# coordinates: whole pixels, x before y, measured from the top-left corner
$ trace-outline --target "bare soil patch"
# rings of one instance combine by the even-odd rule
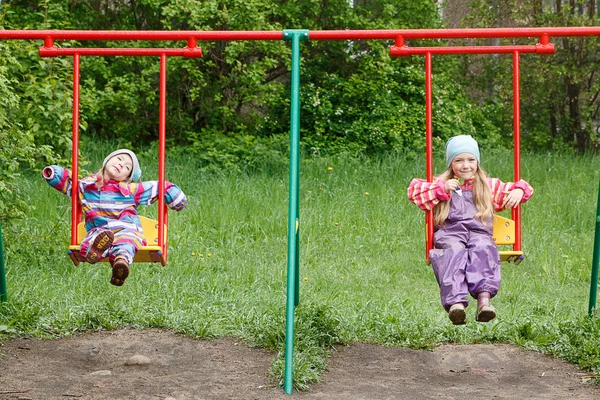
[[[358,343],[337,348],[320,383],[311,386],[310,392],[285,394],[267,374],[274,353],[261,349],[251,348],[232,339],[201,341],[183,337],[161,330],[120,330],[85,334],[56,340],[18,339],[0,344],[0,399],[21,400],[86,399],[102,400],[113,399],[158,400],[219,399],[287,399],[291,398],[324,399],[455,399],[476,398],[509,399],[600,399],[600,387],[590,384],[584,372],[555,358],[507,345],[444,345],[430,352]]]

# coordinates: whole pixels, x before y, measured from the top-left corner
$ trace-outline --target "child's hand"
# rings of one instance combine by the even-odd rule
[[[505,191],[506,196],[504,198],[502,206],[504,209],[517,207],[520,203],[524,195],[524,191],[521,189],[517,188],[510,191]]]
[[[456,190],[460,185],[459,181],[456,179],[450,179],[445,182],[444,189],[447,193],[450,193]]]

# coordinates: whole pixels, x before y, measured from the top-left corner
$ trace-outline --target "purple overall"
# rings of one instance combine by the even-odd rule
[[[462,197],[453,192],[450,202],[450,209],[444,227],[437,227],[434,236],[434,248],[430,252],[430,260],[439,285],[442,304],[446,311],[455,303],[463,303],[468,306],[467,294],[476,298],[480,292],[489,292],[492,298],[497,294],[500,284],[501,276],[499,252],[495,243],[492,238],[492,225],[490,220],[489,227],[472,218],[477,212],[470,190],[462,190]]]

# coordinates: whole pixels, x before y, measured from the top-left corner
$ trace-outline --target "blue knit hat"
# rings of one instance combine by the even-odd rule
[[[134,152],[130,150],[126,149],[118,149],[109,154],[104,160],[103,165],[103,169],[109,160],[113,157],[119,154],[126,154],[130,156],[132,160],[133,165],[132,167],[132,171],[129,177],[132,181],[136,181],[140,179],[142,172],[137,158]]]
[[[460,135],[450,138],[446,144],[446,161],[447,167],[450,167],[453,159],[458,155],[462,153],[468,153],[473,154],[476,158],[478,163],[480,163],[480,154],[478,144],[476,140],[469,135]]]

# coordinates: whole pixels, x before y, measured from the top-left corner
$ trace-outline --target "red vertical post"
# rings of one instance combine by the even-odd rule
[[[72,135],[72,195],[71,200],[72,204],[71,223],[71,245],[77,245],[77,228],[78,224],[81,220],[81,207],[79,203],[78,184],[78,150],[79,138],[79,128],[80,80],[80,55],[76,53],[73,60],[74,67],[73,92]]]
[[[513,54],[513,75],[514,109],[514,181],[516,182],[520,180],[520,101],[520,75],[519,52],[515,51]],[[513,246],[513,251],[521,251],[521,208],[520,205],[511,210],[512,218],[515,222],[515,242]]]
[[[433,165],[432,132],[432,56],[430,52],[427,52],[425,59],[425,79],[426,115],[426,177],[429,182],[433,182]],[[426,211],[426,218],[427,233],[426,244],[426,259],[429,264],[429,253],[433,246],[433,231],[434,227],[433,222],[433,211]]]
[[[158,198],[158,244],[161,248],[162,252],[161,257],[161,261],[162,265],[166,265],[167,257],[167,244],[165,238],[164,231],[167,221],[167,213],[165,209],[165,175],[166,153],[165,149],[166,145],[166,72],[166,54],[161,54],[160,59],[160,79],[159,102],[159,175],[158,184],[159,182]]]

